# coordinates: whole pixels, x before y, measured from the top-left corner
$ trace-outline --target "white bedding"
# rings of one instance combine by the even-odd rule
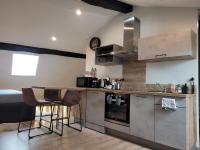
[[[0,104],[3,103],[12,103],[19,102],[23,102],[22,97],[22,92],[20,91],[8,89],[0,89]]]

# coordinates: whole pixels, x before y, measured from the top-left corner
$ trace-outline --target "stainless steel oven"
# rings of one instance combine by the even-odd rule
[[[130,95],[128,94],[120,94],[110,93],[106,93],[105,96],[105,121],[107,121],[122,125],[127,126],[129,126],[130,120]]]

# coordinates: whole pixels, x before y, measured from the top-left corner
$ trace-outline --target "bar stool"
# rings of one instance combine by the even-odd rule
[[[53,106],[53,116],[51,117],[56,116],[57,116],[57,118],[59,117],[60,109],[59,105],[54,102],[58,102],[62,101],[61,96],[61,90],[59,89],[53,89],[45,88],[44,91],[44,99],[47,101],[52,102]],[[57,112],[55,115],[54,112],[55,108],[57,105]],[[51,116],[51,114],[47,114],[44,116]],[[58,121],[56,124],[56,128],[58,128]],[[48,121],[44,119],[43,119],[41,120]],[[43,106],[42,108],[42,113],[43,111]]]
[[[56,101],[61,101],[62,100],[61,97],[61,90],[59,89],[44,89],[44,99],[47,101],[53,102]]]
[[[72,128],[81,132],[82,130],[81,110],[81,106],[80,102],[81,98],[81,94],[80,91],[68,90],[67,90],[64,96],[62,101],[58,102],[54,102],[62,106],[62,116],[61,118],[53,119],[52,122],[56,120],[60,120],[62,121],[61,124],[62,124],[61,133],[58,133],[54,131],[56,133],[61,136],[62,136],[63,132],[63,126],[66,125],[71,128]],[[79,109],[79,115],[80,119],[79,122],[75,122],[71,123],[70,122],[71,107],[75,106],[78,105]],[[67,108],[67,117],[64,117],[63,114],[63,107],[66,106],[67,106],[68,110]],[[80,125],[80,129],[76,128],[71,126],[71,124],[76,124],[74,123],[79,123]],[[67,125],[66,123],[65,125],[63,119],[67,119],[68,121]],[[52,129],[53,131],[53,127],[52,125]]]
[[[51,134],[52,132],[51,128],[52,124],[52,103],[44,100],[42,99],[36,99],[33,91],[32,88],[22,88],[23,98],[24,103],[28,106],[33,107],[35,109],[38,105],[40,108],[40,116],[39,127],[32,128],[32,124],[33,120],[30,121],[30,124],[28,129],[26,129],[20,130],[21,119],[19,122],[18,129],[18,133],[25,131],[29,130],[28,131],[28,138],[31,139],[35,137],[47,134]],[[43,116],[42,115],[42,110],[41,110],[44,105],[50,105],[51,109],[50,124],[49,122],[50,126],[49,127],[42,125],[42,122],[41,121]],[[50,130],[49,131],[41,134],[39,134],[32,136],[30,134],[32,129],[41,128],[41,126],[46,128]]]

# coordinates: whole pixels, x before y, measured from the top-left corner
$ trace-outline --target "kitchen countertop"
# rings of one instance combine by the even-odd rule
[[[144,95],[162,96],[171,97],[178,97],[183,98],[188,97],[195,96],[195,94],[187,94],[171,93],[167,93],[157,92],[141,91],[125,90],[121,89],[123,90],[116,90],[101,88],[83,88],[76,87],[72,88],[65,88],[68,89],[74,90],[87,91],[93,91],[108,92],[119,94],[129,94]]]
[[[92,91],[109,92],[119,94],[127,94],[144,95],[160,96],[173,97],[177,97],[181,98],[192,97],[196,95],[194,94],[187,94],[171,93],[167,93],[157,92],[141,91],[128,90],[120,89],[122,90],[117,90],[102,88],[89,88],[73,87],[57,87],[41,86],[34,86],[31,88],[42,89],[53,89],[70,90],[87,91]]]

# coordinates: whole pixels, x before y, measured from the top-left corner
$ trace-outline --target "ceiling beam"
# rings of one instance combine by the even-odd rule
[[[86,57],[86,55],[84,54],[71,52],[67,51],[63,51],[54,49],[43,48],[28,46],[15,44],[9,43],[0,42],[0,51],[3,50],[11,51],[22,52],[29,52],[39,54],[45,54],[56,55],[60,56],[71,57],[85,59]]]
[[[91,5],[102,7],[108,9],[116,11],[123,13],[129,13],[133,11],[133,6],[119,1],[117,0],[82,0],[82,1],[87,3]]]

